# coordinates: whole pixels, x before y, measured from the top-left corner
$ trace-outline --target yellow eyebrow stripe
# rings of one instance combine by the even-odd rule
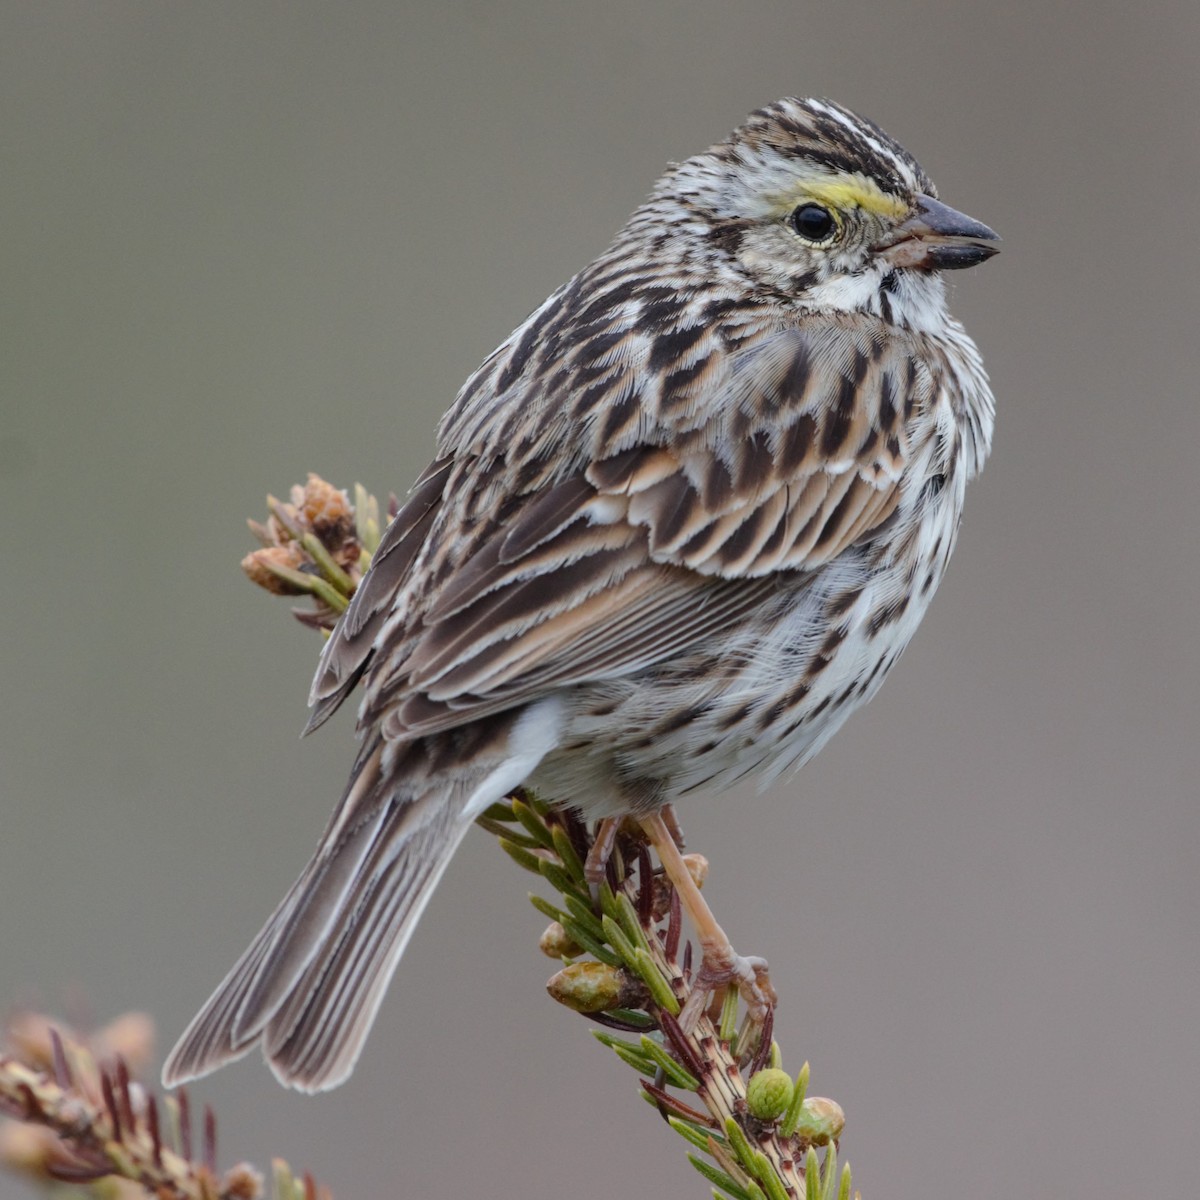
[[[844,210],[855,207],[871,213],[896,219],[906,216],[909,210],[907,205],[897,197],[887,194],[871,179],[862,175],[854,174],[825,179],[806,179],[784,196],[784,207],[789,209],[806,200],[822,203],[835,210]]]

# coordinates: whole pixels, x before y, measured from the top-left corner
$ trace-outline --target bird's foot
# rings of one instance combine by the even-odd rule
[[[684,1030],[690,1030],[705,1010],[714,993],[732,983],[736,984],[752,1024],[761,1028],[775,1007],[777,995],[769,979],[767,961],[762,957],[737,955],[728,939],[717,942],[702,943],[703,951],[701,963],[691,983],[691,992],[680,1014],[679,1021]]]
[[[602,818],[597,822],[593,839],[584,863],[584,874],[593,906],[598,906],[601,886],[607,877],[607,870],[624,817]],[[666,805],[661,811],[664,823],[676,847],[681,851],[684,847],[684,839],[681,827],[671,805]]]

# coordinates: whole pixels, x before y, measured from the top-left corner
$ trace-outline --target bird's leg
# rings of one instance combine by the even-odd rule
[[[608,863],[612,855],[621,818],[604,818],[598,822],[594,839],[586,857],[584,865],[584,873],[593,905],[599,901],[601,884],[605,881]]]
[[[592,902],[598,901],[600,887],[606,877],[607,867],[612,854],[623,817],[602,819],[597,822],[595,835],[584,864],[585,880],[588,884]],[[667,804],[660,811],[664,822],[679,850],[683,851],[685,844],[683,832],[672,805]]]
[[[638,820],[647,838],[656,851],[664,869],[695,929],[702,951],[701,963],[692,983],[693,990],[680,1015],[680,1023],[685,1030],[689,1029],[702,1013],[709,997],[716,989],[732,981],[736,982],[752,1021],[760,1026],[776,1003],[776,995],[769,981],[766,962],[763,958],[738,956],[701,894],[684,861],[670,827],[660,812]]]
[[[664,823],[678,849],[682,852],[686,847],[684,835],[673,804],[666,804],[661,808],[660,813]]]

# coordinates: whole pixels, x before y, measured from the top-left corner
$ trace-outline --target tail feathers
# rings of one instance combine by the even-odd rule
[[[407,943],[440,878],[472,821],[458,809],[455,813],[438,812],[436,820],[412,836],[387,837],[379,849],[378,861],[371,861],[349,904],[327,937],[321,954],[312,960],[263,1030],[264,1053],[279,1081],[304,1091],[320,1091],[337,1086],[351,1074]]]
[[[472,789],[459,780],[447,796],[445,787],[415,795],[385,795],[380,803],[354,804],[353,788],[331,824],[316,855],[263,929],[185,1032],[164,1066],[163,1079],[167,1087],[204,1074],[241,1057],[261,1041],[267,1062],[283,1084],[311,1093],[334,1087],[350,1075],[413,928],[474,814],[466,810]]]
[[[302,884],[300,879],[200,1012],[193,1020],[165,1063],[162,1075],[164,1086],[171,1087],[208,1073],[220,1066],[243,1057],[254,1046],[256,1035],[236,1039],[234,1030],[245,994],[257,976],[262,962],[279,936],[290,903]]]

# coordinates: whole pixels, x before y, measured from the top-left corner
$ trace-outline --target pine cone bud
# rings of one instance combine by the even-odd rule
[[[747,1087],[746,1100],[748,1111],[754,1117],[763,1121],[774,1121],[784,1113],[793,1100],[794,1084],[787,1072],[776,1068],[767,1068],[756,1073],[750,1080]]]
[[[302,492],[298,506],[301,516],[311,530],[343,568],[358,561],[359,547],[355,530],[353,508],[345,491],[334,487],[316,474],[310,473]]]

